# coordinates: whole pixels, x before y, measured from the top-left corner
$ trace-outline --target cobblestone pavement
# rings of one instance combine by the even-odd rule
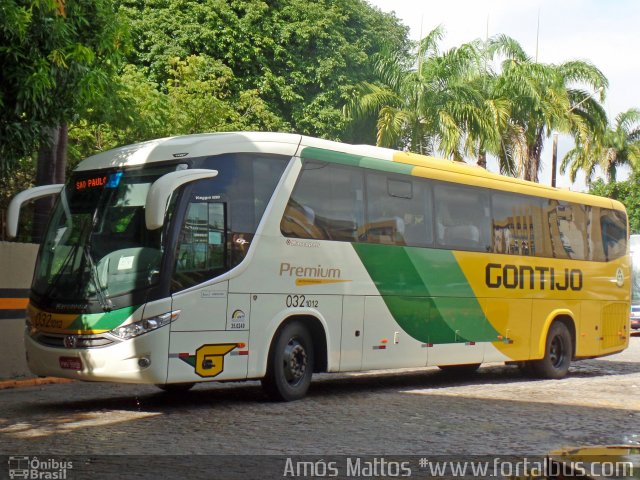
[[[637,441],[640,433],[640,337],[632,337],[630,348],[619,355],[574,363],[567,379],[553,381],[524,379],[515,367],[492,365],[481,368],[476,375],[463,379],[450,377],[437,369],[316,376],[306,399],[290,403],[272,403],[266,400],[258,382],[199,385],[187,394],[168,395],[151,386],[82,383],[78,382],[0,390],[0,455],[92,455],[113,454],[144,455],[156,453],[178,455],[196,454],[377,455],[542,455],[553,449],[569,446],[611,444]]]

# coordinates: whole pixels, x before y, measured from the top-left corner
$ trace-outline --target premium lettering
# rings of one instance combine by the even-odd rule
[[[330,268],[319,265],[315,267],[303,266],[297,266],[284,262],[280,264],[280,269],[279,276],[285,276],[303,278],[330,278],[339,279],[341,276],[341,271],[337,268]]]
[[[556,269],[552,267],[539,266],[533,267],[525,265],[518,265],[490,263],[486,265],[485,274],[485,280],[487,287],[492,288],[521,289],[519,290],[555,290],[564,291],[568,290],[577,291],[581,290],[583,286],[583,272],[579,269]]]

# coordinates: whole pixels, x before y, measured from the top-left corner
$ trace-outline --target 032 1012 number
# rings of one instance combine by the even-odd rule
[[[303,307],[316,308],[319,304],[318,300],[311,299],[307,299],[304,295],[288,295],[286,298],[286,306],[289,308],[298,308]]]

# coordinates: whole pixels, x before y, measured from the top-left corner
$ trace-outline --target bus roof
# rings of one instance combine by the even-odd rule
[[[210,133],[179,136],[162,138],[116,148],[89,157],[80,163],[75,170],[79,171],[134,166],[163,161],[192,158],[234,152],[253,152],[280,153],[293,156],[297,150],[301,140],[301,135],[281,133],[236,132]]]
[[[395,171],[400,164],[408,167],[404,172],[412,175],[525,194],[622,210],[624,206],[618,201],[583,193],[569,191],[492,173],[475,165],[368,145],[353,145],[294,134],[263,132],[227,132],[177,136],[158,139],[116,148],[87,158],[76,167],[75,171],[81,171],[132,166],[177,159],[185,159],[233,152],[281,154],[291,156],[302,153],[305,149],[322,150],[342,155],[341,162],[363,165],[363,160],[373,160],[365,163],[368,168]]]

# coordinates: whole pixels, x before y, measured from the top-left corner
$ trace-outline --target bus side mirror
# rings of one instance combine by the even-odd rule
[[[15,238],[17,234],[20,211],[23,204],[29,201],[37,199],[46,196],[59,194],[64,186],[63,184],[51,184],[53,185],[38,186],[18,193],[10,202],[7,213],[7,236],[10,238]]]
[[[182,185],[188,183],[202,179],[208,178],[212,178],[218,175],[218,171],[209,169],[190,169],[172,172],[164,175],[155,181],[151,186],[146,197],[145,210],[145,220],[146,228],[150,230],[155,230],[163,226],[167,203],[173,192]]]

